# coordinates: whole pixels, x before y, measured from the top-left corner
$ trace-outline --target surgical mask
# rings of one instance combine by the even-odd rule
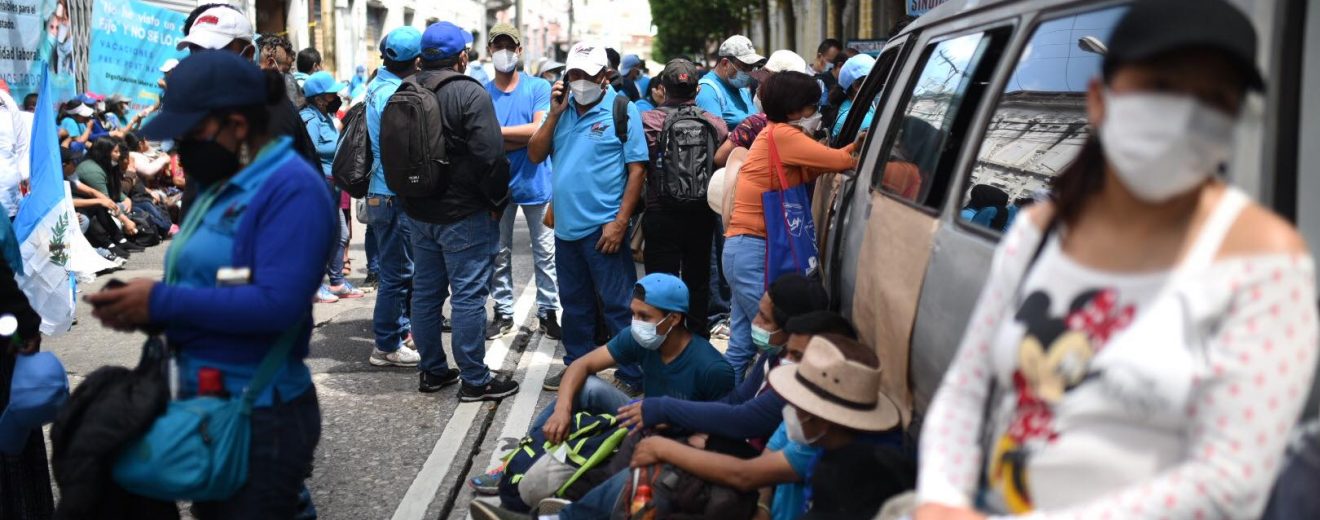
[[[577,80],[571,82],[569,86],[574,100],[579,105],[589,105],[598,101],[604,92],[602,86],[590,80]]]
[[[822,72],[827,72],[831,71],[834,67],[834,63],[832,61],[830,62],[826,62],[824,69]]]
[[[805,434],[802,423],[794,406],[790,404],[783,407],[783,417],[786,433],[789,439],[794,442],[805,445],[810,445],[820,440],[824,436],[824,431],[813,438],[808,439]]]
[[[756,113],[760,114],[765,112],[762,106],[761,100],[759,97],[759,91],[753,99],[754,106],[756,110]]]
[[[96,110],[99,112],[105,112],[106,108],[105,103],[102,101],[98,101],[96,105]]]
[[[177,141],[178,157],[186,175],[203,184],[210,184],[231,177],[241,169],[241,165],[238,155],[217,143],[213,140],[183,140]]]
[[[814,135],[820,128],[822,120],[822,115],[818,110],[810,116],[790,122],[789,124],[799,127],[803,132],[809,135]]]
[[[500,72],[505,73],[511,72],[516,68],[519,58],[516,52],[511,50],[499,50],[492,54],[492,61],[495,69]]]
[[[796,365],[797,362],[786,356],[780,358],[778,366],[782,367],[785,366],[789,366]]]
[[[653,351],[659,349],[667,337],[668,333],[662,334],[658,334],[658,323],[652,323],[637,319],[633,319],[631,327],[631,333],[634,340],[644,349]],[[670,315],[667,315],[660,320],[662,322]]]
[[[752,340],[760,352],[774,352],[781,349],[784,345],[775,345],[770,343],[772,335],[780,331],[769,331],[753,324],[751,326],[751,336]]]
[[[1183,94],[1143,93],[1115,94],[1107,91],[1104,96],[1106,116],[1099,130],[1099,136],[1106,157],[1124,186],[1138,198],[1149,203],[1159,203],[1188,192],[1205,182],[1228,158],[1231,148],[1235,123],[1234,117],[1220,110],[1205,105],[1192,96]]]
[[[729,80],[730,85],[736,88],[748,88],[751,84],[752,78],[748,73],[741,71],[737,71],[734,77]]]

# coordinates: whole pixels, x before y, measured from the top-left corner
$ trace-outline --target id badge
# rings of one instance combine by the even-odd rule
[[[217,287],[233,287],[247,285],[251,283],[251,268],[222,267],[217,270],[216,277],[216,281]]]

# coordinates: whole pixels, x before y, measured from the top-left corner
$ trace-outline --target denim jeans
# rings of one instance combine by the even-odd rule
[[[725,241],[723,262],[724,272],[732,290],[731,309],[731,331],[728,348],[725,354],[726,360],[734,369],[736,382],[741,382],[748,367],[756,355],[756,349],[751,339],[750,332],[751,323],[758,311],[760,300],[765,292],[765,239],[758,237],[742,235],[729,238]]]
[[[414,263],[410,236],[410,220],[401,208],[401,200],[392,196],[370,195],[368,199],[368,220],[374,230],[377,241],[379,268],[379,283],[374,314],[374,328],[376,348],[385,352],[393,352],[400,348],[411,329],[407,304],[408,287],[412,285]]]
[[[723,269],[722,260],[725,241],[723,235],[722,224],[719,216],[714,216],[714,223],[713,243],[711,251],[709,292],[710,296],[707,311],[709,323],[713,325],[730,317],[731,308],[731,289]]]
[[[367,260],[367,268],[369,273],[375,274],[379,274],[379,261],[378,246],[373,226],[367,225],[364,237],[364,249]]]
[[[1284,520],[1302,518],[1312,518],[1320,508],[1320,496],[1316,492],[1320,487],[1320,419],[1313,419],[1300,428],[1300,436],[1290,444],[1281,472],[1275,482],[1267,508],[1261,517],[1265,520]]]
[[[349,234],[347,223],[342,212],[336,212],[340,233],[337,241],[327,264],[326,272],[330,286],[339,286],[344,284],[345,278],[342,273],[344,265],[343,258],[345,247],[347,246]]]
[[[484,362],[486,315],[485,305],[489,294],[488,287],[498,240],[498,224],[487,211],[479,211],[459,221],[448,224],[434,224],[411,220],[413,247],[417,269],[414,277],[413,298],[413,334],[421,359],[419,370],[438,375],[448,369],[442,338],[443,304],[452,295],[452,350],[463,382],[470,386],[484,386],[492,379],[491,371]]]
[[[499,246],[490,287],[495,313],[499,316],[512,316],[514,312],[514,293],[511,262],[514,225],[518,208],[522,208],[529,231],[534,260],[537,295],[538,317],[545,317],[546,313],[559,309],[559,299],[556,276],[555,255],[555,242],[553,230],[545,226],[543,222],[548,205],[518,205],[510,204],[506,209],[499,224]]]
[[[595,248],[603,232],[598,230],[583,239],[570,241],[556,238],[556,264],[560,285],[560,294],[563,306],[562,329],[562,342],[565,349],[564,364],[568,365],[598,346],[593,344],[596,315],[596,299],[598,295],[603,303],[606,324],[611,336],[630,326],[632,317],[630,305],[634,286],[637,280],[635,267],[626,240],[617,253],[606,255]],[[619,366],[616,377],[631,384],[641,384],[641,371],[637,365]]]
[[[631,470],[625,470],[617,473],[604,482],[591,489],[588,493],[559,512],[558,520],[608,520],[633,475]]]
[[[247,481],[234,497],[218,502],[198,502],[193,505],[193,514],[201,520],[243,518],[293,518],[300,513],[300,493],[304,488],[304,481],[310,474],[315,450],[321,434],[321,412],[314,387],[292,400],[277,403],[270,407],[254,408],[251,414],[251,441]]]
[[[628,404],[631,400],[627,394],[596,376],[592,375],[588,377],[575,397],[573,413],[584,412],[595,414],[605,414],[616,415],[620,407]],[[553,414],[558,398],[554,398],[537,416],[532,422],[529,429],[529,434],[541,429]]]

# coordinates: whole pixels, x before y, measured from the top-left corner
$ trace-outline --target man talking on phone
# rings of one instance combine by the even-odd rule
[[[627,98],[621,98],[609,85],[609,69],[605,44],[580,41],[569,51],[564,78],[553,86],[550,112],[527,146],[530,160],[537,164],[552,158],[553,164],[551,220],[555,233],[556,267],[563,310],[562,340],[566,351],[565,366],[586,355],[592,348],[597,316],[595,309],[599,297],[606,326],[612,336],[629,326],[631,291],[637,280],[629,244],[630,223],[639,202],[646,167],[649,157],[640,112]],[[618,367],[614,383],[633,396],[641,392],[641,371],[636,365]],[[563,372],[546,379],[544,390],[557,391]]]

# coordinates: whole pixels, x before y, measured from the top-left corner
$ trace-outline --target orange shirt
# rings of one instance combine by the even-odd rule
[[[852,155],[855,144],[851,144],[841,149],[835,149],[819,143],[792,125],[771,122],[757,137],[749,151],[746,160],[739,170],[735,190],[732,212],[726,234],[727,238],[745,234],[764,238],[766,231],[762,203],[762,193],[780,188],[778,179],[771,165],[768,137],[773,134],[789,188],[808,182],[825,173],[849,170],[857,167]]]

